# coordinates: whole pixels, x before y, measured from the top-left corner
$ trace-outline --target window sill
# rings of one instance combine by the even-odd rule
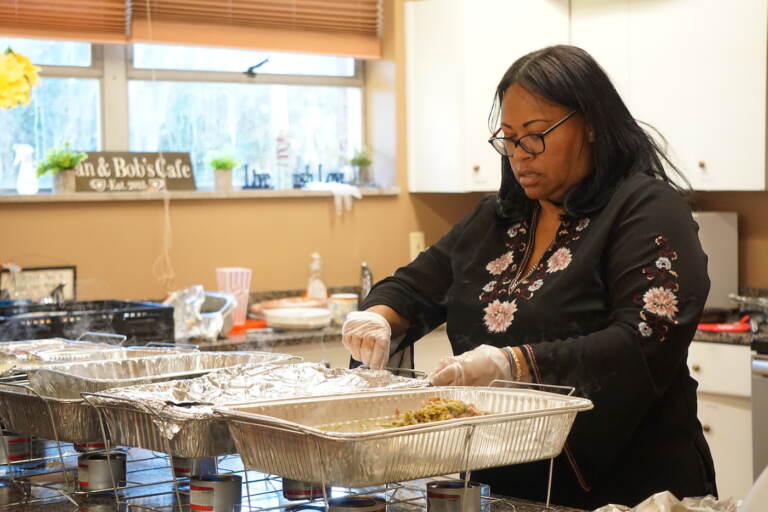
[[[163,200],[166,194],[165,192],[83,192],[64,194],[55,194],[48,191],[43,191],[33,195],[9,194],[7,190],[0,192],[0,203],[47,203],[72,202],[144,201]],[[208,190],[184,191],[172,191],[167,194],[171,200],[199,200],[300,198],[331,197],[332,193],[328,191],[317,191],[298,189],[287,189],[283,190],[235,190],[227,192]],[[380,196],[397,196],[400,192],[399,186],[388,188],[360,188],[363,197]]]

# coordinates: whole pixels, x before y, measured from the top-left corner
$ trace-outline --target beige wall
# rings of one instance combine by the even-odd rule
[[[253,268],[252,290],[302,288],[306,284],[310,252],[319,251],[325,260],[324,278],[328,285],[346,285],[358,283],[360,262],[368,260],[376,279],[388,274],[408,260],[408,231],[423,230],[431,244],[473,205],[478,195],[410,195],[405,190],[404,124],[401,23],[389,21],[402,19],[402,6],[385,0],[384,59],[368,66],[368,88],[366,101],[369,123],[366,129],[379,171],[393,172],[402,191],[398,197],[368,197],[355,203],[353,211],[337,218],[330,198],[290,199],[172,201],[170,208],[172,224],[170,260],[175,277],[168,289],[159,280],[166,273],[156,264],[163,254],[164,218],[162,201],[70,203],[0,204],[0,262],[12,261],[23,266],[73,264],[78,266],[79,299],[112,298],[130,299],[162,297],[167,290],[199,283],[210,289],[215,287],[214,268],[221,266],[245,266]]]
[[[368,261],[376,279],[388,274],[408,260],[408,231],[425,231],[427,244],[433,243],[478,201],[481,194],[408,194],[406,190],[402,18],[402,0],[385,0],[384,59],[369,66],[366,105],[369,123],[366,129],[379,171],[390,169],[403,192],[398,197],[370,197],[357,201],[352,212],[337,218],[330,198],[297,199],[177,201],[171,203],[172,230],[170,260],[175,277],[168,289],[161,282],[162,268],[156,265],[163,252],[163,204],[159,201],[32,204],[0,204],[0,261],[13,261],[23,266],[70,264],[78,265],[80,298],[159,298],[168,290],[199,283],[208,288],[215,288],[214,267],[235,265],[253,268],[252,290],[301,288],[305,285],[310,252],[319,251],[325,260],[324,278],[328,285],[356,284],[360,261]],[[706,210],[732,210],[740,213],[741,242],[740,269],[742,285],[768,286],[768,232],[763,213],[768,205],[768,192],[754,193],[709,193],[699,196],[699,205]]]
[[[741,286],[768,288],[768,191],[764,192],[709,192],[697,194],[695,203],[698,209],[706,211],[733,211],[739,214],[739,281]]]

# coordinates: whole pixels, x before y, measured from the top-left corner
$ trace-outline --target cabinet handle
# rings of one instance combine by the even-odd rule
[[[473,165],[472,167],[472,171],[476,173],[480,172],[480,166],[478,165]]]
[[[699,161],[698,163],[698,167],[702,169],[705,169],[706,167],[706,162],[704,161]]]
[[[704,425],[703,426],[703,431],[708,433],[712,430],[711,429],[710,425],[706,424]]]
[[[692,370],[695,372],[699,372],[700,370],[701,369],[699,364],[693,364],[692,366]]]

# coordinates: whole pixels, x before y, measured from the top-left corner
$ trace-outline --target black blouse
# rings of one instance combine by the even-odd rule
[[[604,209],[588,217],[563,220],[555,238],[538,263],[526,276],[520,275],[535,232],[536,210],[527,219],[511,220],[498,216],[494,197],[486,198],[442,239],[374,287],[363,305],[387,304],[410,321],[410,329],[394,352],[412,343],[444,322],[455,355],[483,344],[522,347],[536,382],[574,386],[577,394],[593,400],[594,410],[578,414],[562,455],[555,460],[553,503],[594,509],[609,502],[633,506],[657,491],[670,490],[680,497],[715,493],[713,462],[696,414],[696,381],[690,377],[686,363],[688,349],[709,290],[706,261],[688,203],[669,185],[639,173],[623,180]],[[473,478],[491,484],[494,493],[544,501],[549,463],[542,461],[475,472]]]

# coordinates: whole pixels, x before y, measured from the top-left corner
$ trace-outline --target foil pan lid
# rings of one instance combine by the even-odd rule
[[[418,388],[428,385],[426,380],[396,376],[384,370],[328,368],[318,363],[300,363],[296,364],[249,364],[220,370],[198,378],[112,389],[90,399],[100,405],[122,407],[131,406],[157,415],[158,419],[170,421],[208,418],[213,415],[213,408],[227,404],[294,397],[328,395],[368,390]]]

